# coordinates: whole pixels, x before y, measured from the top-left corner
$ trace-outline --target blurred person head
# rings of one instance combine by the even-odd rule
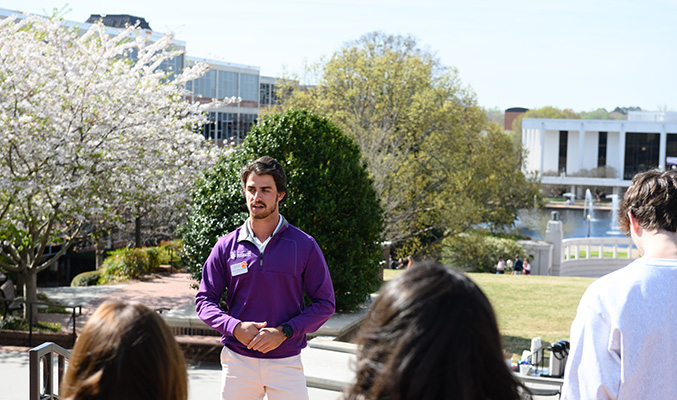
[[[630,221],[628,213],[632,213],[644,230],[663,230],[671,232],[677,232],[677,170],[662,171],[655,169],[636,174],[633,178],[630,186],[626,192],[618,212],[620,230],[629,234],[630,230]]]
[[[74,347],[61,388],[61,398],[72,400],[94,399],[159,400],[187,400],[187,371],[184,357],[170,329],[158,314],[140,303],[127,303],[116,301],[105,301],[95,312],[86,324]]]
[[[428,261],[417,264],[385,284],[358,333],[358,356],[355,364],[356,382],[345,396],[349,399],[388,399],[395,400],[448,399],[494,399],[519,399],[521,385],[505,363],[498,326],[491,304],[481,290],[466,276],[448,269],[438,263]]]

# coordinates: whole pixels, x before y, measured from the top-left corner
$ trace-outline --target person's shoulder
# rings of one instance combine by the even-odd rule
[[[217,241],[216,245],[218,246],[222,246],[227,245],[231,243],[236,242],[240,234],[240,232],[243,228],[243,226],[238,226],[235,230],[231,231],[224,235],[218,238]]]
[[[297,227],[289,223],[288,222],[284,228],[283,232],[285,235],[298,237],[305,238],[312,240],[314,240],[312,236],[308,234],[304,231]]]
[[[603,276],[597,279],[590,284],[586,290],[587,297],[593,296],[598,297],[618,297],[620,300],[627,296],[628,291],[642,282],[650,272],[644,260],[640,258],[635,260],[626,266]]]

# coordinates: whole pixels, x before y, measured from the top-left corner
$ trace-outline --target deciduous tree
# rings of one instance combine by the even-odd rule
[[[437,252],[436,246],[442,238],[461,232],[476,224],[489,222],[504,223],[521,200],[513,197],[531,196],[532,188],[525,188],[525,192],[489,190],[484,186],[504,182],[522,183],[525,179],[519,168],[521,161],[520,152],[513,146],[494,145],[495,141],[504,142],[495,129],[489,130],[485,113],[478,105],[473,91],[462,83],[455,69],[443,66],[432,53],[422,50],[412,37],[394,36],[377,32],[366,35],[340,49],[311,70],[320,78],[314,86],[280,90],[283,94],[281,107],[305,107],[327,116],[336,123],[359,144],[384,208],[385,230],[384,239],[396,243],[405,254]],[[499,168],[491,168],[493,159],[506,160]],[[504,214],[500,209],[505,204]]]
[[[101,23],[94,24],[86,31],[66,27],[58,18],[29,17],[22,19],[11,17],[0,22],[0,214],[1,268],[18,273],[24,283],[26,300],[36,301],[36,274],[56,262],[87,223],[112,221],[130,207],[162,206],[183,201],[185,188],[199,170],[210,164],[214,155],[194,129],[202,120],[200,106],[186,102],[185,83],[203,73],[208,66],[201,64],[183,71],[166,71],[160,68],[162,62],[180,54],[170,50],[171,36],[150,42],[142,32],[132,27],[111,36]],[[45,258],[47,247],[53,243],[61,244],[60,250],[53,257]]]

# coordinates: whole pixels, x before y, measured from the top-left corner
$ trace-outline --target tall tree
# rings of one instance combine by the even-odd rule
[[[488,200],[474,195],[473,185],[481,183],[481,171],[476,166],[487,126],[486,116],[476,101],[475,94],[460,82],[456,69],[444,67],[434,55],[419,48],[414,38],[374,32],[366,35],[340,49],[313,70],[320,78],[315,86],[281,90],[281,107],[305,107],[327,116],[334,121],[359,144],[384,208],[385,239],[400,245],[406,245],[407,252],[431,252],[443,237],[460,232],[477,223],[486,222],[485,202],[502,203],[502,198]],[[522,175],[519,169],[512,168],[492,172],[496,174]],[[491,157],[503,156],[503,149],[497,147]],[[516,158],[515,166],[521,161]]]
[[[188,184],[199,170],[210,164],[215,155],[193,128],[202,122],[200,105],[186,102],[185,83],[205,72],[207,66],[201,64],[181,72],[160,70],[162,62],[178,55],[178,51],[170,51],[171,36],[151,43],[142,32],[131,27],[111,37],[101,23],[94,24],[85,32],[65,27],[59,19],[30,16],[24,19],[8,18],[0,22],[0,242],[0,267],[18,273],[23,283],[27,300],[36,301],[36,273],[52,265],[71,245],[72,241],[89,221],[112,221],[128,208],[178,200],[173,191]],[[60,252],[49,258],[43,257],[48,246],[55,243],[61,244]]]

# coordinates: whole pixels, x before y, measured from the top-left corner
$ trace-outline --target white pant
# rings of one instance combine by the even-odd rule
[[[306,382],[300,355],[278,359],[263,359],[244,356],[224,347],[221,353],[222,375],[222,400],[258,399],[263,399],[266,394],[269,400],[308,400]]]

